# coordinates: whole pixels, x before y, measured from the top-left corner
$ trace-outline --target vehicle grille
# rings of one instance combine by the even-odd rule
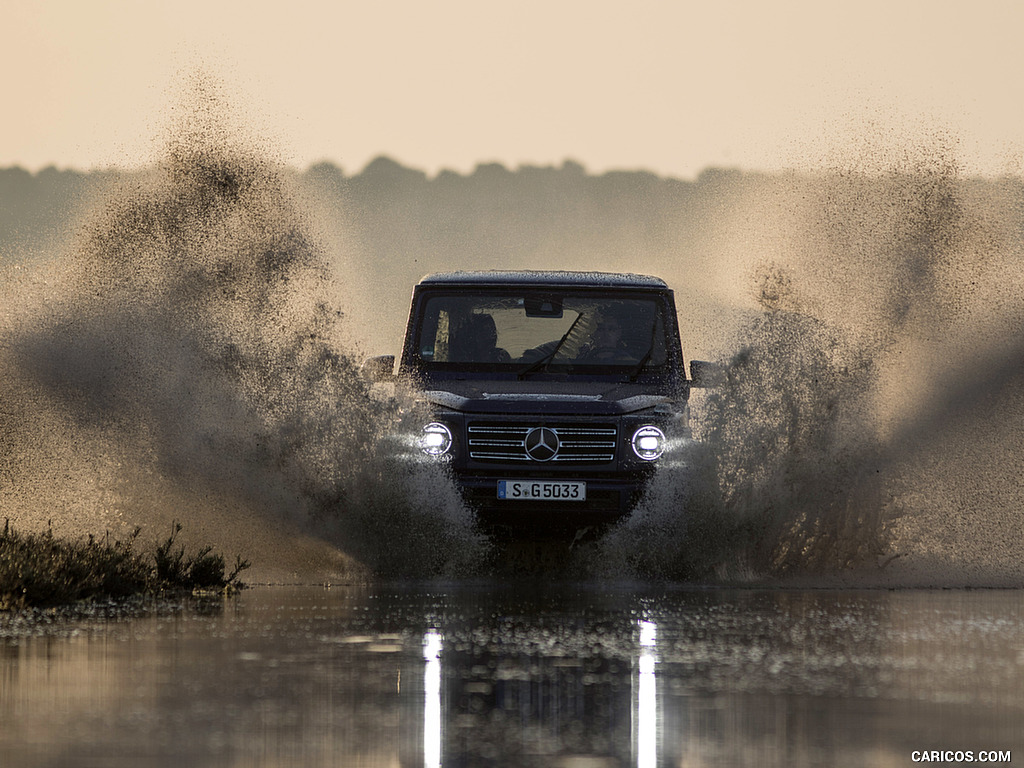
[[[605,463],[614,461],[617,435],[616,424],[569,423],[565,424],[544,424],[558,436],[559,448],[557,453],[548,463],[560,462],[585,463]],[[468,442],[470,459],[477,461],[514,462],[532,462],[531,458],[527,455],[525,442],[527,435],[538,425],[518,423],[480,422],[468,424]]]

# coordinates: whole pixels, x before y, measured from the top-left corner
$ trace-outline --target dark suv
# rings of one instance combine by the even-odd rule
[[[683,461],[692,444],[688,406],[690,386],[681,352],[673,293],[660,278],[631,274],[531,271],[489,271],[436,274],[425,277],[415,288],[398,376],[413,383],[434,414],[417,441],[423,454],[447,462],[469,505],[487,522],[504,526],[581,527],[611,523],[629,513],[658,465]],[[395,359],[387,355],[366,362],[373,378],[389,379]]]

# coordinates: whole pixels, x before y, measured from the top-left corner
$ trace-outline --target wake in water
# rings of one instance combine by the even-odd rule
[[[112,194],[82,234],[76,252],[33,282],[10,283],[23,294],[4,331],[5,407],[5,508],[38,519],[41,508],[60,525],[67,496],[85,495],[97,513],[84,512],[77,534],[95,532],[95,525],[168,523],[167,517],[185,518],[186,529],[203,526],[204,506],[254,510],[253,517],[222,519],[220,527],[279,525],[329,540],[349,556],[348,576],[365,568],[376,574],[417,576],[463,572],[476,566],[484,542],[441,471],[400,465],[381,438],[414,409],[374,397],[339,340],[341,318],[323,256],[274,166],[212,134],[173,143],[168,156],[153,173]]]

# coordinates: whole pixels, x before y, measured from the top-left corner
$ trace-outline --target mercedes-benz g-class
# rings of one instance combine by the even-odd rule
[[[417,441],[423,454],[449,463],[454,479],[483,522],[506,526],[577,528],[614,522],[630,512],[656,468],[668,461],[684,461],[692,445],[688,404],[690,387],[700,384],[686,378],[673,293],[662,279],[645,275],[548,271],[489,271],[432,274],[416,285],[397,377],[414,385],[433,413]],[[377,381],[393,378],[394,356],[367,360],[366,368]],[[693,376],[700,377],[701,363],[692,363]]]

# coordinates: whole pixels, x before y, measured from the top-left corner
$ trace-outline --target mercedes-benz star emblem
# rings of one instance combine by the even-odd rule
[[[525,437],[525,449],[528,456],[535,461],[543,462],[552,459],[557,453],[559,446],[559,440],[557,435],[552,429],[545,427],[533,428]]]

